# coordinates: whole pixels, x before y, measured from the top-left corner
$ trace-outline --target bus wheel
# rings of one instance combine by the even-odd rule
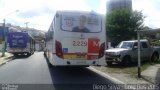
[[[49,62],[48,63],[48,67],[53,68],[51,67],[55,67]]]
[[[18,57],[18,56],[17,52],[15,55],[14,53],[14,57]]]
[[[46,53],[45,52],[43,53],[45,58],[46,58]]]
[[[34,51],[32,51],[31,55],[34,54]]]
[[[27,53],[27,56],[30,56],[31,54],[32,53]]]

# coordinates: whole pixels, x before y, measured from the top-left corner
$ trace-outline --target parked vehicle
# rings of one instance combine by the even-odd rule
[[[105,25],[104,20],[106,19],[102,19],[102,15],[99,14],[94,12],[73,11],[57,11],[57,13],[56,13],[49,29],[47,33],[46,34],[46,46],[44,54],[49,61],[51,65],[56,66],[80,66],[99,65],[106,65],[105,58],[105,44],[106,40],[105,35]]]
[[[136,40],[132,40],[130,41],[123,41],[119,43],[119,45],[115,48],[106,50],[105,52],[106,56],[106,61],[108,65],[112,64],[114,62],[118,63],[122,63],[124,65],[128,65],[133,62],[137,62],[138,61],[137,57],[138,59],[138,41]],[[160,49],[159,47],[152,47],[146,39],[142,40],[140,40],[140,44],[141,60],[143,61],[147,60],[156,61],[159,59]]]
[[[10,53],[14,54],[14,56],[23,55],[28,55],[28,56],[34,53],[35,47],[35,41],[32,36],[25,32],[11,32],[8,34],[7,43],[7,51]]]

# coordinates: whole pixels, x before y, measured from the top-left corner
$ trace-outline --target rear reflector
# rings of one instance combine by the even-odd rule
[[[104,56],[105,50],[105,43],[102,43],[99,50],[99,54],[98,58],[100,58]]]
[[[62,46],[60,42],[58,41],[56,41],[56,54],[59,58],[63,58]]]

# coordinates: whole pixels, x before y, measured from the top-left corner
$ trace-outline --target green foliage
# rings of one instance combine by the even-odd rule
[[[117,9],[119,10],[115,10],[111,12],[108,15],[107,13],[106,22],[107,35],[110,39],[111,37],[111,41],[114,42],[118,43],[123,40],[127,40],[134,39],[136,38],[136,34],[135,30],[138,30],[143,28],[144,26],[143,27],[143,22],[145,17],[143,15],[141,11],[132,11],[128,9]]]
[[[160,46],[160,41],[158,40],[152,40],[151,43],[152,46]]]

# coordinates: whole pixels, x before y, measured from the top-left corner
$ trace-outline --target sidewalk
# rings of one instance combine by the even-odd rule
[[[4,57],[1,57],[2,55],[1,51],[0,53],[0,65],[4,64],[10,60],[12,60],[10,59],[14,56],[10,53],[8,53],[6,52]]]
[[[95,67],[95,69],[107,74],[108,75],[111,77],[116,79],[125,84],[160,84],[160,64],[156,64],[154,65],[149,67],[145,70],[141,72],[141,74],[142,78],[139,78],[136,76],[137,77],[133,76],[129,75],[131,74],[119,73],[112,73],[112,72],[110,73],[104,71],[107,70],[106,67],[97,67],[93,66],[94,69]],[[120,83],[115,83],[118,84],[122,84]],[[160,86],[159,87],[160,89]]]
[[[146,70],[142,72],[142,78],[151,83],[158,84],[160,84],[160,64],[156,64],[156,65],[151,66]]]

